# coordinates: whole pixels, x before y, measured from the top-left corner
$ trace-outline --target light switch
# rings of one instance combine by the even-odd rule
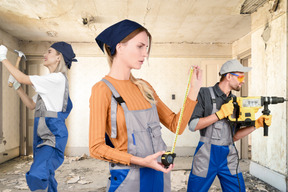
[[[176,97],[175,94],[172,94],[172,100],[175,100]]]

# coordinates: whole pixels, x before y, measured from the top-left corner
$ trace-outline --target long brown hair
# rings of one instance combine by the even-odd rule
[[[149,102],[153,104],[157,103],[156,102],[153,95],[153,90],[142,80],[135,78],[130,72],[130,79],[139,89],[143,95],[145,99]],[[151,47],[151,43],[152,39],[151,35],[146,28],[142,27],[135,30],[123,39],[120,43],[125,43],[127,42],[141,32],[145,31],[149,39],[148,53],[148,57],[147,60],[148,60]],[[113,60],[116,53],[112,56],[111,53],[109,46],[106,44],[104,44],[105,51],[107,55],[107,58],[110,69],[112,66]]]

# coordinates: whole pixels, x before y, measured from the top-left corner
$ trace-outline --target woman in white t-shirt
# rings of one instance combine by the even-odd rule
[[[29,76],[23,73],[11,64],[6,58],[7,52],[7,48],[3,45],[0,46],[0,60],[10,73],[9,82],[14,84],[13,86],[24,103],[31,110],[35,109],[35,111],[33,145],[33,163],[30,169],[26,174],[27,183],[31,191],[42,190],[54,192],[57,191],[57,182],[55,179],[55,170],[64,162],[64,152],[68,137],[68,132],[65,124],[65,120],[68,116],[72,108],[72,103],[69,96],[69,90],[67,76],[68,69],[70,69],[72,61],[76,61],[74,52],[70,44],[63,42],[57,42],[52,45],[44,55],[44,66],[48,68],[50,72],[50,74],[43,76],[36,76],[38,75]],[[36,92],[37,93],[33,99],[28,96],[21,87],[21,84],[32,85]],[[24,54],[19,51],[20,58]]]

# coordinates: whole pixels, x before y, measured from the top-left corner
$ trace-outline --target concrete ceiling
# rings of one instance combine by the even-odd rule
[[[146,27],[152,34],[154,43],[231,43],[249,33],[251,20],[249,14],[240,14],[240,10],[244,0],[82,0],[0,0],[0,29],[21,40],[32,41],[54,41],[81,42],[94,42],[95,37],[105,28],[123,19],[127,18],[138,22]]]

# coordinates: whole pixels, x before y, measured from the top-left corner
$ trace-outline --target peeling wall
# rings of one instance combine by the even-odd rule
[[[252,31],[251,35],[252,51],[252,61],[251,82],[249,88],[249,92],[251,96],[274,96],[287,97],[287,26],[287,14],[286,1],[281,1],[276,12],[270,13],[269,10],[272,5],[268,3],[256,12],[252,14]],[[287,175],[287,149],[286,145],[287,141],[287,128],[286,121],[287,115],[286,104],[279,104],[275,105],[270,105],[269,108],[273,117],[271,126],[269,129],[269,137],[263,137],[263,129],[261,128],[255,131],[252,135],[252,160],[261,165],[279,173]],[[261,111],[257,113],[260,115]]]
[[[4,142],[0,146],[0,163],[12,158],[19,156],[20,136],[20,125],[19,127],[20,119],[20,101],[14,89],[8,87],[8,79],[9,73],[7,69],[3,66],[2,67],[1,81],[2,87],[1,93],[2,95],[2,126],[3,130]],[[10,35],[0,30],[0,43],[5,44],[8,48],[7,58],[14,64],[15,64],[18,55],[14,51],[14,49],[18,49],[18,40]]]

